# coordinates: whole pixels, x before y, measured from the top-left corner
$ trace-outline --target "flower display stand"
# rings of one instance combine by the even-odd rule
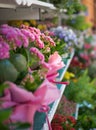
[[[57,86],[60,91],[60,95],[59,99],[54,102],[51,104],[50,103],[50,107],[49,105],[50,109],[47,116],[48,116],[48,121],[46,121],[46,113],[42,112],[36,112],[34,120],[34,124],[33,129],[36,130],[49,130],[48,123],[49,120],[49,124],[51,122],[55,113],[61,98],[65,89],[66,85],[64,84],[57,84]],[[74,55],[74,51],[73,49],[71,54],[68,54],[68,57],[64,58],[61,59],[64,61],[65,67],[63,67],[63,68],[59,70],[59,76],[57,77],[57,81],[61,81],[63,78],[65,73],[69,66],[72,59]]]

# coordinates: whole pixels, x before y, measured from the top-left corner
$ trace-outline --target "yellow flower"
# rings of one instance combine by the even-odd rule
[[[37,27],[38,29],[43,30],[43,28],[42,24],[39,24]]]
[[[12,20],[7,23],[12,26],[20,27],[20,25],[24,22],[21,20]]]
[[[71,80],[74,82],[75,83],[79,80],[75,78]]]
[[[36,24],[36,20],[30,20],[30,24],[33,24],[31,25],[36,26],[37,22]]]
[[[74,77],[76,76],[72,73],[67,71],[66,72],[64,76],[65,79],[69,80]]]
[[[23,24],[27,26],[30,26],[29,22],[24,21]]]

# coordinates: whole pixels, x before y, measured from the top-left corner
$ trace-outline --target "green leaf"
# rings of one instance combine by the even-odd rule
[[[96,103],[94,99],[93,101],[93,98],[92,98],[95,93],[96,96],[96,92],[95,85],[96,79],[94,79],[91,81],[89,76],[88,75],[88,70],[85,70],[83,74],[78,78],[77,82],[75,82],[71,81],[68,87],[67,86],[64,92],[64,94],[68,99],[78,103],[82,103],[83,101],[87,101],[88,103],[92,103],[92,104]]]
[[[10,129],[6,127],[8,126],[6,126],[1,123],[0,124],[0,130],[8,130]],[[1,118],[1,117],[0,116],[0,118]]]
[[[4,84],[0,84],[0,97],[3,95],[4,89],[8,87],[8,85]]]
[[[11,113],[11,109],[1,109],[0,112],[0,122],[2,122],[9,118],[9,117]]]
[[[14,124],[11,125],[15,126],[15,130],[25,130],[29,128],[30,128],[30,124],[28,123],[22,123],[18,122]]]

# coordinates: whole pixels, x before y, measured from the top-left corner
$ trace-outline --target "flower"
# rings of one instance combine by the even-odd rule
[[[42,33],[40,30],[33,27],[22,25],[20,28],[12,27],[6,24],[0,26],[0,61],[6,61],[6,57],[8,62],[11,66],[7,69],[7,74],[3,69],[1,74],[3,78],[0,84],[7,84],[9,88],[5,88],[0,98],[0,102],[2,102],[0,105],[0,109],[3,109],[12,108],[12,112],[8,119],[9,123],[26,122],[30,123],[32,126],[34,122],[34,115],[36,111],[44,111],[44,107],[47,110],[48,105],[58,99],[60,95],[60,92],[57,87],[55,82],[54,82],[57,76],[59,75],[58,70],[65,66],[59,53],[55,50],[51,52],[51,47],[55,47],[55,43],[51,37],[46,34]],[[11,78],[15,77],[14,80],[9,79],[9,72],[13,72],[12,68],[13,66],[14,73],[12,73]],[[0,65],[4,67],[3,62],[0,62]],[[4,62],[4,63],[6,67],[6,62]],[[6,75],[6,81],[5,78],[5,73]],[[46,51],[46,49],[48,50],[50,51]],[[49,55],[46,54],[48,53]],[[19,55],[18,57],[16,56]]]
[[[66,72],[64,76],[65,79],[69,80],[74,77],[76,76],[72,73],[67,71]]]
[[[78,40],[76,34],[70,29],[61,27],[60,25],[59,27],[51,29],[51,30],[54,34],[54,35],[60,39],[62,41],[66,43],[65,49],[64,50],[69,48],[72,47],[77,46],[78,42]]]
[[[65,66],[60,56],[57,51],[55,52],[53,53],[55,54],[50,55],[48,62],[48,63],[50,66],[50,68],[47,74],[47,78],[52,81],[53,80],[59,75],[58,70],[64,67]]]
[[[9,52],[10,48],[8,44],[0,37],[0,59],[10,58],[9,57]]]
[[[34,93],[34,94],[31,92],[26,91],[24,88],[22,88],[11,82],[6,82],[5,85],[6,83],[9,87],[4,90],[4,94],[1,98],[0,96],[0,103],[2,100],[2,103],[0,107],[0,109],[13,108],[12,111],[12,113],[9,118],[13,123],[16,122],[27,122],[31,124],[31,125],[33,124],[34,116],[35,112],[40,109],[44,106],[46,106],[53,102],[55,100],[59,97],[60,92],[56,87],[56,86],[51,83],[46,79],[41,85]],[[55,95],[52,94],[55,92]]]
[[[71,116],[64,116],[59,114],[55,114],[51,124],[52,126],[52,130],[57,130],[55,129],[60,128],[60,130],[75,130],[75,126],[76,122],[75,118]]]

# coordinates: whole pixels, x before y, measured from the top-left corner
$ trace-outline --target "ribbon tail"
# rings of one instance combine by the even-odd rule
[[[69,82],[67,81],[63,82],[59,81],[50,80],[50,82],[58,84],[62,84],[69,85]]]
[[[52,128],[48,118],[48,113],[46,113],[46,119],[49,129],[50,130],[52,130]]]
[[[48,125],[49,130],[52,130],[51,126],[51,122],[50,124],[48,117],[48,112],[50,108],[49,106],[42,105],[44,106],[40,107],[42,108],[37,111],[41,112],[45,112],[46,116],[46,121]]]

